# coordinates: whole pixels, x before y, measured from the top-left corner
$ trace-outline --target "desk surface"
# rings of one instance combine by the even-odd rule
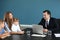
[[[52,37],[46,36],[48,37],[34,37],[26,35],[14,35],[10,36],[4,39],[0,39],[1,40],[60,40],[60,38]]]

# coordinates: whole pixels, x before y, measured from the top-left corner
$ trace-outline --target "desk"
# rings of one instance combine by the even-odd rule
[[[60,40],[60,38],[53,37],[49,37],[49,36],[43,38],[41,37],[34,37],[30,36],[23,34],[25,35],[12,35],[4,39],[0,39],[3,40]]]

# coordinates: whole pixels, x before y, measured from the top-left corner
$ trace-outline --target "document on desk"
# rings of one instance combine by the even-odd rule
[[[41,35],[37,34],[33,34],[30,36],[41,37],[46,37],[46,35]]]
[[[60,37],[60,33],[56,34],[55,35],[54,33],[55,37]]]

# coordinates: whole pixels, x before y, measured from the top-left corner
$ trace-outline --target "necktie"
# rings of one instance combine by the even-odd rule
[[[47,29],[48,23],[48,21],[45,22],[45,26]]]

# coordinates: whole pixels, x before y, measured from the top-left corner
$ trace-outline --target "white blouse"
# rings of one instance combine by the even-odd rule
[[[11,30],[14,32],[18,32],[21,31],[20,26],[18,25],[12,24]]]

